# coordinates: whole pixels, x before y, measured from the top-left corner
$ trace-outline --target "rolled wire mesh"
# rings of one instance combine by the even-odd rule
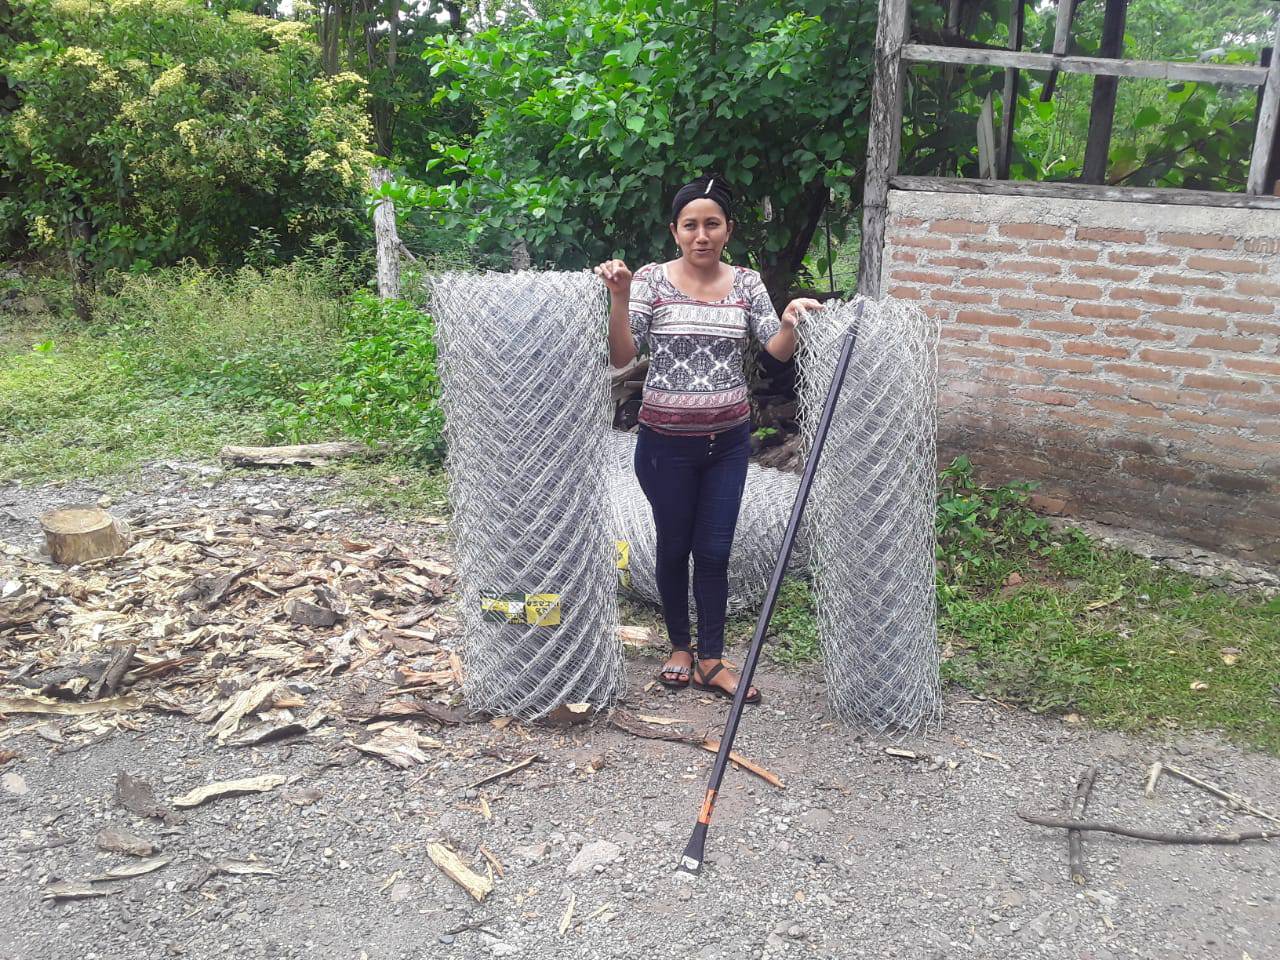
[[[601,281],[587,273],[520,272],[508,274],[449,273],[427,278],[430,307],[438,326],[439,362],[447,436],[447,464],[453,508],[452,526],[460,584],[465,665],[464,696],[475,709],[533,720],[566,703],[612,704],[623,682],[621,647],[617,639],[617,598],[611,518],[607,499],[605,441],[610,428],[610,395],[605,361],[607,298]]]
[[[938,322],[901,301],[867,301],[842,393],[833,414],[804,518],[811,534],[811,566],[829,699],[839,718],[875,729],[910,728],[936,720],[940,713],[939,654],[937,639],[935,574],[936,420]],[[808,316],[802,326],[800,400],[804,435],[810,447],[847,331],[853,323],[856,302],[834,303]]]
[[[742,501],[729,560],[729,612],[736,612],[757,606],[763,598],[775,564],[799,484],[798,475],[749,463]],[[613,432],[608,441],[608,487],[620,560],[626,564],[620,575],[624,589],[641,599],[660,604],[656,580],[656,532],[652,512],[634,472],[635,434]],[[806,538],[800,537],[793,551],[791,565],[793,572],[802,571],[807,561]],[[690,587],[690,612],[697,610]]]

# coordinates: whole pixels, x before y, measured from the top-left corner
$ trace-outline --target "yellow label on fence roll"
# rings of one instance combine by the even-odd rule
[[[561,626],[561,595],[552,593],[531,594],[513,593],[483,593],[480,598],[480,607],[483,619],[492,622],[550,627]]]
[[[624,540],[615,540],[616,564],[619,585],[625,588],[629,588],[631,584],[631,575],[629,569],[629,543]]]
[[[535,594],[526,596],[525,610],[526,614],[526,622],[531,625],[542,626],[559,626],[561,622],[560,594]]]

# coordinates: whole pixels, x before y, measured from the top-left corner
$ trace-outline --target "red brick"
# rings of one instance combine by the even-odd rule
[[[975,287],[991,289],[1023,290],[1027,287],[1025,281],[1009,277],[991,276],[965,276],[962,281],[962,285],[968,287]]]
[[[1093,362],[1072,358],[1043,357],[1035,355],[1029,355],[1023,358],[1023,362],[1028,365],[1042,368],[1066,371],[1077,373],[1085,373],[1091,371],[1094,367]]]
[[[901,263],[916,264],[918,260],[917,254],[909,251],[896,250],[892,252],[891,259],[894,262]]]
[[[987,342],[995,344],[1017,348],[1026,348],[1047,351],[1051,349],[1051,342],[1042,338],[1032,337],[1019,334],[1013,334],[997,332],[992,332],[987,335]]]
[[[1111,299],[1124,300],[1136,300],[1158,306],[1172,307],[1180,304],[1183,298],[1180,293],[1167,292],[1141,288],[1116,288],[1111,291],[1109,295]]]
[[[1201,334],[1192,339],[1191,346],[1245,353],[1256,352],[1262,348],[1262,341],[1258,339],[1251,339],[1227,337]]]
[[[1006,294],[999,297],[999,304],[1003,309],[1012,310],[1023,310],[1043,312],[1058,312],[1065,308],[1065,302],[1060,300],[1053,300]]]
[[[1011,388],[1006,384],[995,384],[972,381],[956,381],[948,385],[950,392],[972,397],[981,397],[992,398],[1009,396]]]
[[[936,285],[948,286],[953,278],[949,274],[897,268],[892,270],[889,275],[890,279]]]
[[[1130,354],[1129,348],[1107,344],[1084,342],[1069,342],[1064,343],[1064,352],[1071,354],[1109,358],[1127,358]]]
[[[1076,395],[1054,391],[1024,388],[1016,391],[1015,396],[1025,400],[1053,406],[1071,407],[1076,406],[1082,399]]]
[[[1195,298],[1195,305],[1209,309],[1263,315],[1274,314],[1274,305],[1270,302],[1247,299],[1231,298],[1214,295],[1203,295]]]
[[[946,340],[961,341],[973,341],[982,339],[982,333],[979,331],[975,331],[947,325],[942,328],[941,335],[942,339]]]
[[[988,241],[967,239],[959,241],[958,247],[961,251],[983,253],[1012,253],[1021,251],[1021,246],[1016,243],[1005,241]]]
[[[1202,255],[1193,255],[1188,258],[1187,264],[1190,268],[1210,272],[1218,272],[1242,274],[1259,274],[1267,272],[1266,266],[1253,261],[1221,258]]]
[[[1022,223],[1000,225],[999,231],[1000,235],[1022,239],[1041,240],[1062,240],[1066,238],[1068,232],[1063,228],[1044,224]]]
[[[1149,419],[1163,419],[1163,412],[1147,404],[1124,400],[1113,400],[1105,398],[1090,398],[1088,402],[1091,407],[1108,412],[1119,414],[1126,417]]]
[[[1193,314],[1169,311],[1154,311],[1149,316],[1149,320],[1166,325],[1204,329],[1224,330],[1228,329],[1228,322],[1225,318],[1208,314]]]
[[[1199,410],[1174,409],[1167,412],[1171,418],[1182,422],[1232,428],[1238,428],[1248,426],[1250,422],[1242,418]]]
[[[1160,403],[1171,404],[1178,403],[1183,397],[1178,390],[1164,387],[1145,385],[1129,384],[1125,392],[1129,398],[1152,404]],[[1189,396],[1203,396],[1202,394],[1186,395]]]
[[[924,225],[926,221],[921,218],[908,216],[896,215],[890,218],[889,225],[895,227],[912,228]]]
[[[1280,398],[1274,399],[1266,399],[1240,394],[1223,394],[1216,397],[1214,401],[1215,406],[1245,410],[1269,416],[1280,416]]]
[[[1152,423],[1146,423],[1141,420],[1131,421],[1125,424],[1125,430],[1130,433],[1138,433],[1143,435],[1156,437],[1164,441],[1196,442],[1200,437],[1196,432],[1175,428],[1161,415],[1160,422]],[[1145,419],[1158,419],[1155,413],[1145,414]],[[1153,409],[1146,406],[1147,411]]]
[[[1251,296],[1264,296],[1273,297],[1280,296],[1280,283],[1252,278],[1243,278],[1237,281],[1236,288],[1238,292]]]
[[[1256,381],[1211,374],[1187,374],[1183,381],[1187,387],[1233,392],[1258,394],[1262,393],[1262,384]]]
[[[930,256],[927,261],[928,266],[949,267],[967,269],[983,269],[988,266],[988,262],[977,258],[950,256]]]
[[[1075,299],[1097,299],[1101,297],[1103,292],[1102,288],[1091,284],[1076,283],[1057,281],[1042,281],[1033,284],[1033,289],[1044,294]]]
[[[888,243],[889,247],[898,247],[919,248],[940,251],[948,251],[952,249],[952,241],[942,237],[919,237],[903,234],[905,235],[893,235],[889,237]]]
[[[1212,361],[1208,355],[1187,353],[1181,351],[1150,349],[1144,349],[1139,352],[1139,358],[1151,363],[1162,364],[1203,369],[1208,367]]]
[[[1199,234],[1180,232],[1166,232],[1158,234],[1160,242],[1173,246],[1195,249],[1234,250],[1238,242],[1236,238],[1220,234]]]
[[[1215,290],[1221,290],[1225,288],[1226,282],[1219,278],[1190,276],[1171,274],[1154,274],[1150,279],[1151,283],[1159,284]]]
[[[1108,325],[1105,332],[1111,337],[1124,337],[1149,341],[1169,341],[1175,339],[1175,335],[1167,330],[1120,325]]]
[[[1174,378],[1171,372],[1157,368],[1115,363],[1106,365],[1106,372],[1115,375],[1135,379],[1171,382]]]
[[[946,234],[957,234],[979,236],[988,234],[990,230],[990,225],[971,221],[956,219],[939,219],[932,222],[929,229],[931,233]]]
[[[1045,376],[1013,366],[991,366],[986,369],[984,374],[986,378],[1020,384],[1033,385],[1042,385],[1047,382]]]
[[[1108,429],[1114,426],[1114,421],[1106,417],[1101,417],[1065,408],[1053,408],[1050,412],[1054,419],[1092,430]],[[1033,503],[1036,498],[1032,497]]]
[[[1229,358],[1223,362],[1228,369],[1268,376],[1280,376],[1280,361],[1273,360]]]
[[[1006,364],[1016,363],[1017,358],[1014,354],[1004,351],[995,350],[981,346],[956,345],[949,352],[954,355],[974,358]]]
[[[1234,322],[1236,330],[1239,334],[1267,337],[1280,337],[1280,324],[1268,322],[1238,319]]]
[[[1140,271],[1135,269],[1111,267],[1099,265],[1078,265],[1073,268],[1074,275],[1082,279],[1105,279],[1124,282],[1130,281],[1140,276]]]
[[[1181,262],[1179,257],[1168,253],[1156,253],[1141,251],[1112,251],[1107,255],[1110,262],[1136,266],[1174,266]]]
[[[938,368],[941,373],[961,374],[968,375],[971,369],[969,364],[961,360],[953,360],[941,359],[938,364]]]
[[[1098,260],[1101,251],[1097,249],[1070,245],[1034,244],[1027,249],[1027,254],[1034,257],[1043,257],[1057,260],[1093,262]]]
[[[992,304],[992,298],[990,294],[966,291],[958,291],[946,289],[933,289],[931,293],[932,300],[970,304]]]
[[[1125,395],[1125,390],[1121,387],[1103,380],[1082,379],[1071,377],[1057,377],[1054,385],[1064,389],[1070,389],[1079,390],[1086,393],[1116,396]]]
[[[956,315],[956,322],[979,325],[1015,328],[1022,326],[1019,318],[1013,316],[973,310],[959,310]]]
[[[1231,434],[1210,434],[1208,438],[1210,443],[1219,447],[1244,451],[1255,455],[1260,459],[1276,457],[1280,457],[1280,443],[1274,443],[1238,437]]]
[[[1033,319],[1028,324],[1029,328],[1080,336],[1091,334],[1095,331],[1095,325],[1086,323],[1061,319],[1049,320]]]
[[[1146,243],[1146,235],[1144,231],[1130,230],[1115,228],[1077,227],[1075,237],[1078,241],[1094,241],[1112,243]]]
[[[917,288],[898,285],[889,289],[888,293],[891,298],[902,300],[919,300],[923,298],[923,293]]]
[[[1056,264],[1044,264],[1035,260],[1007,260],[1000,265],[1000,270],[1008,270],[1016,274],[1038,274],[1042,276],[1056,276],[1062,273],[1062,267]]]
[[[1141,318],[1142,313],[1138,308],[1085,301],[1075,303],[1072,307],[1072,313],[1078,316],[1089,317],[1101,319],[1135,320]]]

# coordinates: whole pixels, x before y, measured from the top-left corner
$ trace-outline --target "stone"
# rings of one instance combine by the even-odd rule
[[[585,876],[591,873],[597,865],[603,866],[616,860],[621,854],[621,849],[618,845],[606,840],[597,840],[585,845],[573,859],[567,869],[568,876],[577,877]]]

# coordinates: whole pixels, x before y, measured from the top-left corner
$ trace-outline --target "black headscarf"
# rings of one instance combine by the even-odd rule
[[[724,177],[716,173],[702,175],[679,189],[672,201],[671,222],[677,222],[680,211],[690,202],[697,199],[706,198],[715,201],[721,208],[727,220],[732,220],[732,191]]]

